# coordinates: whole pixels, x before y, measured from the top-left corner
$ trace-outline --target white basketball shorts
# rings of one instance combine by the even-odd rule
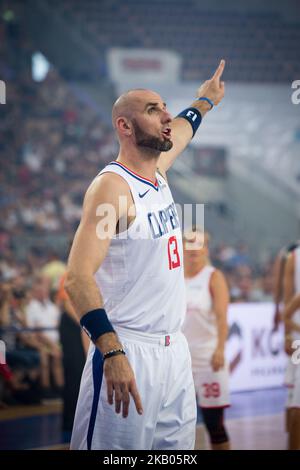
[[[101,354],[95,346],[91,344],[83,373],[75,416],[71,444],[71,449],[137,450],[142,449],[151,450],[193,450],[195,442],[196,412],[196,404],[189,349],[184,335],[180,332],[164,336],[143,334],[122,328],[115,328],[135,375],[137,386],[141,397],[144,413],[140,416],[136,410],[134,402],[131,396],[128,417],[123,419],[122,413],[116,414],[114,405],[109,405],[107,401],[107,389],[105,379],[103,375],[103,362]]]
[[[223,368],[216,372],[214,372],[210,364],[214,349],[208,349],[202,352],[199,350],[195,351],[191,351],[193,367],[193,375],[198,406],[205,408],[213,408],[226,407],[230,406],[229,383],[229,367],[226,362]]]
[[[288,362],[286,370],[285,379],[285,384],[288,389],[288,395],[286,404],[286,408],[300,408],[300,364],[293,364],[290,357],[288,357]]]

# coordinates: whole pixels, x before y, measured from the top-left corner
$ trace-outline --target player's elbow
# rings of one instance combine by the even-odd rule
[[[65,289],[70,299],[76,303],[75,301],[78,296],[78,292],[81,292],[88,289],[90,285],[93,280],[93,274],[89,272],[80,272],[77,270],[70,268],[69,267],[66,274],[65,285]]]

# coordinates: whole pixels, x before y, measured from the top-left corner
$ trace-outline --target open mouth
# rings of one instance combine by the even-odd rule
[[[167,128],[165,129],[164,129],[162,133],[165,137],[170,138],[171,136],[171,128]]]

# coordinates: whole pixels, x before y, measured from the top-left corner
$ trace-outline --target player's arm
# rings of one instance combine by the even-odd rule
[[[197,122],[201,122],[198,117],[195,122],[191,119],[194,117],[192,113],[190,121],[187,117],[177,117],[173,119],[171,126],[173,146],[171,150],[162,154],[158,161],[158,167],[162,174],[165,174],[175,160],[187,146],[193,137],[195,130],[193,127]],[[225,89],[224,87],[224,83],[221,78],[225,65],[225,61],[222,60],[211,79],[204,82],[197,91],[197,99],[190,104],[186,111],[190,108],[195,108],[199,111],[202,118],[204,118],[205,114],[211,109],[211,105],[206,101],[199,100],[200,97],[204,97],[210,99],[216,106],[223,98]]]
[[[292,299],[294,295],[294,256],[292,251],[288,257],[286,263],[284,271],[283,294],[284,302],[285,308]],[[289,324],[285,321],[285,350],[288,355],[290,355],[293,353],[291,335],[291,329]]]
[[[294,295],[294,255],[292,251],[288,256],[285,267],[284,272],[283,293],[284,304],[286,305],[290,302]]]
[[[63,311],[72,318],[72,320],[78,324],[80,326],[78,317],[71,302],[67,297],[66,299],[64,299],[62,303],[63,307]],[[85,330],[81,329],[81,338],[83,349],[86,357],[88,352],[88,351],[90,344],[90,340],[88,336],[84,331]]]
[[[281,250],[280,252],[277,256],[274,263],[273,268],[274,283],[273,294],[274,304],[278,305],[282,299],[282,281],[281,279],[282,275],[282,271],[283,255]]]
[[[282,299],[283,291],[283,275],[284,265],[285,261],[284,260],[282,251],[280,251],[275,260],[273,268],[274,284],[273,293],[273,297],[275,305],[274,324],[273,328],[276,330],[281,320],[280,303]]]
[[[56,304],[60,310],[64,312],[80,327],[79,319],[69,298],[66,292],[64,287],[65,281],[65,277],[64,275],[60,282],[60,284],[56,298]],[[82,344],[84,351],[86,357],[88,352],[90,341],[88,335],[81,329],[81,336]]]
[[[286,328],[289,331],[296,331],[300,332],[300,325],[299,325],[292,320],[292,318],[294,314],[300,307],[300,295],[298,294],[299,295],[295,295],[285,308],[283,316]]]
[[[213,302],[213,310],[216,316],[217,322],[218,343],[213,355],[211,362],[213,369],[216,371],[223,367],[225,362],[225,345],[228,334],[227,315],[228,306],[229,302],[229,293],[227,284],[224,276],[222,272],[216,269],[212,275],[210,283],[210,288],[212,296]]]
[[[69,258],[65,287],[77,314],[86,328],[94,339],[95,344],[103,354],[113,350],[122,349],[122,345],[114,331],[103,307],[103,300],[95,281],[94,276],[104,260],[108,251],[112,237],[115,233],[118,221],[123,217],[127,217],[127,208],[119,207],[119,196],[128,196],[129,189],[125,181],[116,174],[105,174],[96,178],[88,190],[84,201],[82,218],[74,239]],[[140,397],[137,390],[134,374],[130,365],[125,355],[121,354],[104,359],[104,373],[107,384],[108,402],[112,405],[114,398],[116,411],[118,414],[123,403],[123,417],[127,416],[131,393],[138,411],[142,414],[142,406]],[[101,217],[99,208],[103,210]]]

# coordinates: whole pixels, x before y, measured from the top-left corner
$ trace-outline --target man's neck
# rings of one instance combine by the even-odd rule
[[[156,179],[155,172],[156,174],[158,158],[160,154],[153,155],[153,158],[151,155],[145,156],[145,152],[140,152],[136,149],[134,149],[129,156],[128,152],[122,152],[121,150],[116,160],[116,161],[120,162],[139,175],[150,180],[155,183]]]

